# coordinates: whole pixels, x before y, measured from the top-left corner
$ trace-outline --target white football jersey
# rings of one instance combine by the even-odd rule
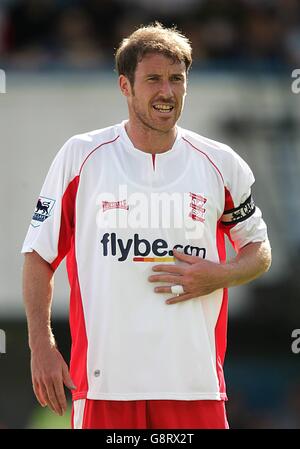
[[[223,365],[226,348],[227,308],[227,290],[220,289],[208,295],[168,306],[164,301],[174,295],[155,293],[153,288],[160,284],[148,282],[154,265],[179,263],[174,261],[172,249],[176,247],[185,253],[218,263],[225,260],[224,233],[228,235],[237,250],[249,243],[263,241],[267,238],[266,226],[250,195],[254,177],[248,165],[229,147],[178,127],[176,141],[171,149],[161,154],[151,155],[135,148],[127,135],[124,122],[111,127],[75,136],[68,140],[54,159],[41,191],[22,251],[26,253],[34,250],[55,269],[66,255],[71,290],[70,301],[70,321],[72,341],[70,373],[77,388],[73,395],[74,399],[134,400],[145,399],[172,399],[177,400],[226,399]]]

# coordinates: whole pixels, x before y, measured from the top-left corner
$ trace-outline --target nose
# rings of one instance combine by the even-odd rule
[[[173,96],[173,92],[171,83],[167,80],[166,81],[162,81],[161,85],[160,92],[165,98],[169,98]]]

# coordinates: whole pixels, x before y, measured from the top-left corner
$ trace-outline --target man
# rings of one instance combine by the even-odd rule
[[[249,282],[269,269],[271,258],[265,223],[251,196],[251,188],[254,178],[247,164],[230,148],[177,126],[186,94],[187,76],[191,63],[191,48],[187,39],[175,30],[156,24],[140,28],[122,42],[116,53],[116,63],[121,91],[128,102],[129,120],[117,125],[73,137],[65,144],[56,157],[45,180],[23,249],[26,254],[24,269],[24,298],[28,321],[33,387],[38,401],[60,415],[66,410],[64,385],[72,390],[73,400],[73,428],[228,428],[224,403],[226,399],[223,365],[226,346],[227,288]],[[57,347],[51,330],[50,313],[55,269],[66,255],[71,290],[70,319],[72,342],[70,372]],[[228,235],[237,251],[237,256],[227,263],[225,259],[224,234]]]

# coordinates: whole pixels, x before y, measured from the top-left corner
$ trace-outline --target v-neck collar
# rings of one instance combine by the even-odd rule
[[[126,143],[126,149],[135,156],[140,158],[144,158],[147,160],[152,159],[153,168],[155,169],[155,165],[158,159],[163,158],[168,158],[173,156],[178,151],[178,147],[177,143],[178,143],[182,136],[182,131],[180,127],[176,126],[177,133],[175,141],[170,149],[162,153],[154,153],[154,154],[146,152],[136,148],[133,144],[127,133],[125,126],[128,120],[123,120],[120,125],[120,133],[122,138]]]

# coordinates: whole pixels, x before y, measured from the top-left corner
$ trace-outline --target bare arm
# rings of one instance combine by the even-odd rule
[[[251,243],[242,248],[234,259],[225,265],[228,269],[227,280],[227,287],[238,286],[249,282],[260,276],[265,272],[268,271],[271,265],[271,249],[268,239],[267,241],[255,243]]]
[[[154,288],[157,293],[171,293],[170,286],[176,284],[182,285],[185,293],[167,300],[166,304],[172,304],[205,295],[209,294],[218,289],[244,284],[258,277],[268,270],[271,264],[271,249],[268,241],[263,242],[251,243],[242,248],[234,259],[226,263],[217,263],[199,259],[199,257],[186,255],[174,250],[174,256],[179,260],[186,263],[180,266],[176,265],[157,265],[153,267],[153,271],[160,272],[164,274],[155,274],[149,277],[149,282],[167,282],[169,285]]]
[[[71,389],[75,388],[68,372],[68,367],[60,353],[56,347],[55,340],[51,328],[51,305],[53,293],[53,272],[50,265],[35,252],[25,254],[25,259],[23,273],[23,294],[28,326],[29,345],[31,350],[31,367],[33,388],[38,401],[43,406],[47,405],[55,412],[61,416],[66,410],[67,405],[63,384]]]

